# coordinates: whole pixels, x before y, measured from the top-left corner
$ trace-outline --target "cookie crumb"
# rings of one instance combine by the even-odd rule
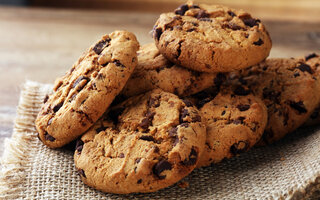
[[[188,188],[189,187],[189,183],[184,181],[181,182],[177,185],[181,188]]]

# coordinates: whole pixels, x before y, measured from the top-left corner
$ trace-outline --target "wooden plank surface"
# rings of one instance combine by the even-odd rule
[[[121,11],[99,10],[100,11],[86,10],[49,9],[31,8],[20,8],[0,7],[0,78],[1,82],[0,87],[0,155],[3,150],[3,139],[10,136],[12,129],[15,112],[19,97],[20,87],[27,79],[41,82],[52,83],[56,77],[61,75],[68,70],[86,48],[99,38],[102,34],[109,33],[116,29],[125,29],[135,33],[142,45],[153,41],[149,33],[160,12]],[[310,52],[319,51],[320,43],[320,18],[309,20],[297,15],[296,20],[279,17],[278,18],[276,12],[265,13],[260,17],[265,24],[271,35],[273,42],[273,47],[270,57],[289,57],[307,54]],[[255,15],[260,16],[257,10]],[[300,12],[304,12],[302,7]]]

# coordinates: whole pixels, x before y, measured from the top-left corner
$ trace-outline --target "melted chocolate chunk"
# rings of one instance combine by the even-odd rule
[[[77,171],[79,175],[85,178],[86,178],[86,177],[85,173],[83,169],[78,169]]]
[[[93,50],[96,54],[100,55],[101,52],[108,46],[109,46],[109,42],[112,40],[109,38],[102,40],[97,43],[93,48]]]
[[[45,137],[45,139],[51,141],[51,142],[55,141],[55,138],[47,133],[46,131],[44,135]]]
[[[58,104],[54,106],[53,111],[56,112],[63,106],[63,102],[59,103]]]
[[[230,152],[234,155],[236,155],[244,152],[248,150],[249,146],[247,142],[245,141],[240,141],[237,143],[233,144],[230,148]]]
[[[77,78],[75,82],[73,83],[72,88],[75,88],[82,80],[86,80],[86,84],[81,87],[82,88],[77,90],[81,90],[87,83],[88,82],[91,80],[89,78],[84,76],[79,76],[81,77]]]
[[[294,75],[294,77],[296,77],[300,76],[299,72],[295,72]]]
[[[118,67],[125,68],[125,66],[118,60],[114,60],[113,63]]]
[[[189,155],[188,159],[185,159],[183,162],[182,160],[182,164],[188,166],[196,164],[198,158],[198,154],[194,148],[192,147],[191,151]]]
[[[261,39],[257,40],[259,41],[253,42],[254,45],[260,46],[265,43],[263,41],[262,39]]]
[[[307,113],[307,108],[306,110],[305,106],[302,101],[297,102],[291,101],[289,103],[290,107],[291,107],[296,110],[297,110],[299,114]]]
[[[228,22],[224,24],[223,23],[222,28],[226,28],[234,30],[241,30],[242,28],[242,27],[232,22]]]
[[[200,10],[196,17],[198,19],[204,18],[208,18],[211,16],[204,10]]]
[[[245,111],[249,109],[250,107],[250,105],[246,104],[240,104],[236,107],[241,111]]]
[[[141,184],[142,183],[142,179],[139,179],[137,182],[137,184]]]
[[[221,115],[223,115],[221,116],[225,115],[226,111],[224,111],[226,110],[222,111]]]
[[[198,5],[194,4],[189,7],[191,8],[195,8],[193,9],[200,8]]]
[[[160,38],[162,34],[163,33],[162,28],[156,28],[153,35],[155,39],[159,41]]]
[[[245,17],[247,18],[243,18],[242,20],[246,26],[252,27],[258,25],[258,23],[262,22],[258,19],[251,18]]]
[[[308,55],[305,57],[306,62],[307,61],[312,58],[317,57],[317,54],[313,53]]]
[[[49,98],[48,94],[47,94],[44,99],[43,103],[46,103],[47,102]]]
[[[238,117],[238,118],[232,121],[232,123],[238,125],[238,124],[242,124],[245,122],[243,122],[245,119],[245,117]]]
[[[83,141],[79,139],[78,141],[77,139],[76,145],[76,149],[75,149],[79,155],[80,154],[81,154],[83,148],[84,142]]]
[[[237,16],[236,15],[234,12],[230,11],[228,11],[228,14],[233,17]]]
[[[187,109],[183,109],[180,111],[180,115],[179,119],[180,123],[184,122],[184,120],[183,120],[185,117],[189,115],[189,114]]]
[[[189,123],[184,123],[180,124],[181,127],[185,127],[185,128],[189,127]]]
[[[188,9],[189,11],[189,8],[187,4],[184,4],[180,6],[175,10],[175,14],[183,16]]]
[[[235,94],[241,96],[245,96],[249,94],[250,94],[250,90],[248,89],[243,88],[245,87],[239,86],[234,90],[234,92]]]
[[[314,73],[310,66],[306,64],[302,63],[297,67],[297,68],[303,72],[307,71],[308,73],[313,74]]]
[[[149,126],[153,125],[152,124],[152,121],[154,117],[155,113],[156,112],[147,112],[146,116],[145,117],[141,122],[139,125],[139,126],[145,130],[147,130]]]
[[[154,137],[152,136],[144,135],[139,137],[140,140],[151,141],[155,141]]]
[[[162,172],[166,170],[171,170],[172,168],[171,162],[170,164],[167,160],[161,160],[153,166],[153,172],[159,179],[163,179],[167,176],[163,175],[161,175]]]

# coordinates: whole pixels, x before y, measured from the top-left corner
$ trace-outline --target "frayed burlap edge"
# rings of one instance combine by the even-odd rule
[[[35,139],[35,132],[34,122],[43,100],[44,95],[50,91],[52,87],[51,85],[41,84],[31,81],[27,81],[24,85],[21,92],[19,102],[17,109],[17,114],[14,125],[12,136],[10,139],[6,139],[4,145],[5,148],[1,160],[0,183],[0,199],[13,199],[24,198],[20,196],[27,188],[23,187],[26,180],[26,176],[29,170],[30,165],[28,163],[32,162],[32,149],[34,149],[37,142]]]
[[[39,141],[35,136],[36,132],[34,125],[34,121],[41,106],[44,96],[51,91],[52,85],[39,83],[31,81],[27,81],[24,85],[21,92],[19,103],[17,110],[17,116],[15,121],[13,133],[11,138],[5,140],[5,149],[1,160],[0,183],[0,199],[23,199],[24,197],[21,191],[25,191],[28,189],[25,185],[27,174],[31,169],[29,163],[32,162],[33,155],[33,150]],[[316,175],[300,184],[292,187],[291,189],[284,193],[280,194],[271,194],[270,199],[308,199],[315,191],[320,190],[320,171]]]

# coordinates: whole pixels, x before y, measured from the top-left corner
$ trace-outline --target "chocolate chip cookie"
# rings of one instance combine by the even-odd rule
[[[262,136],[267,123],[267,108],[261,99],[251,94],[245,95],[245,96],[234,93],[227,88],[221,88],[220,92],[216,95],[216,93],[211,91],[204,91],[193,96],[196,97],[196,105],[199,107],[201,114],[205,121],[206,125],[206,131],[207,135],[205,148],[203,154],[201,154],[197,167],[207,166],[213,163],[217,163],[226,158],[230,158],[243,152],[247,151],[255,145],[259,141]]]
[[[159,51],[153,43],[151,43],[141,47],[141,48],[138,52],[138,64],[135,70],[121,93],[124,96],[128,97],[140,94],[156,88],[160,88],[165,91],[173,93],[180,96],[185,96],[193,94],[198,92],[211,86],[215,84],[220,84],[221,82],[222,75],[217,73],[203,73],[187,69],[174,64],[165,58]]]
[[[85,133],[79,141],[74,156],[75,164],[83,182],[88,185],[102,191],[112,193],[123,193],[152,192],[167,187],[175,183],[188,174],[196,167],[200,155],[203,151],[205,143],[206,132],[199,112],[194,106],[178,98],[176,95],[157,89],[147,93],[130,98],[122,103],[113,107]]]
[[[313,64],[303,59],[294,58],[288,59],[275,58],[273,59],[269,59],[259,64],[236,73],[230,73],[230,77],[234,82],[228,84],[234,86],[234,90],[240,94],[245,95],[248,91],[252,91],[256,95],[262,98],[268,109],[268,123],[261,142],[260,144],[271,143],[280,139],[300,126],[307,120],[319,103],[320,95],[320,86],[319,65]]]
[[[44,144],[52,148],[60,147],[70,142],[85,132],[106,110],[115,97],[122,89],[137,64],[137,57],[136,52],[140,48],[136,38],[132,33],[125,31],[116,31],[108,35],[104,36],[86,52],[82,56],[64,76],[56,80],[53,93],[45,98],[44,103],[36,120],[36,127],[39,134],[39,137]]]
[[[248,13],[242,10],[236,10],[224,6],[214,5],[209,5],[188,3],[180,6],[173,12],[162,14],[154,26],[153,35],[156,45],[162,54],[171,61],[182,66],[198,71],[209,72],[227,72],[232,70],[245,68],[258,63],[265,59],[269,54],[272,45],[270,37],[266,29],[259,19],[254,18]]]

